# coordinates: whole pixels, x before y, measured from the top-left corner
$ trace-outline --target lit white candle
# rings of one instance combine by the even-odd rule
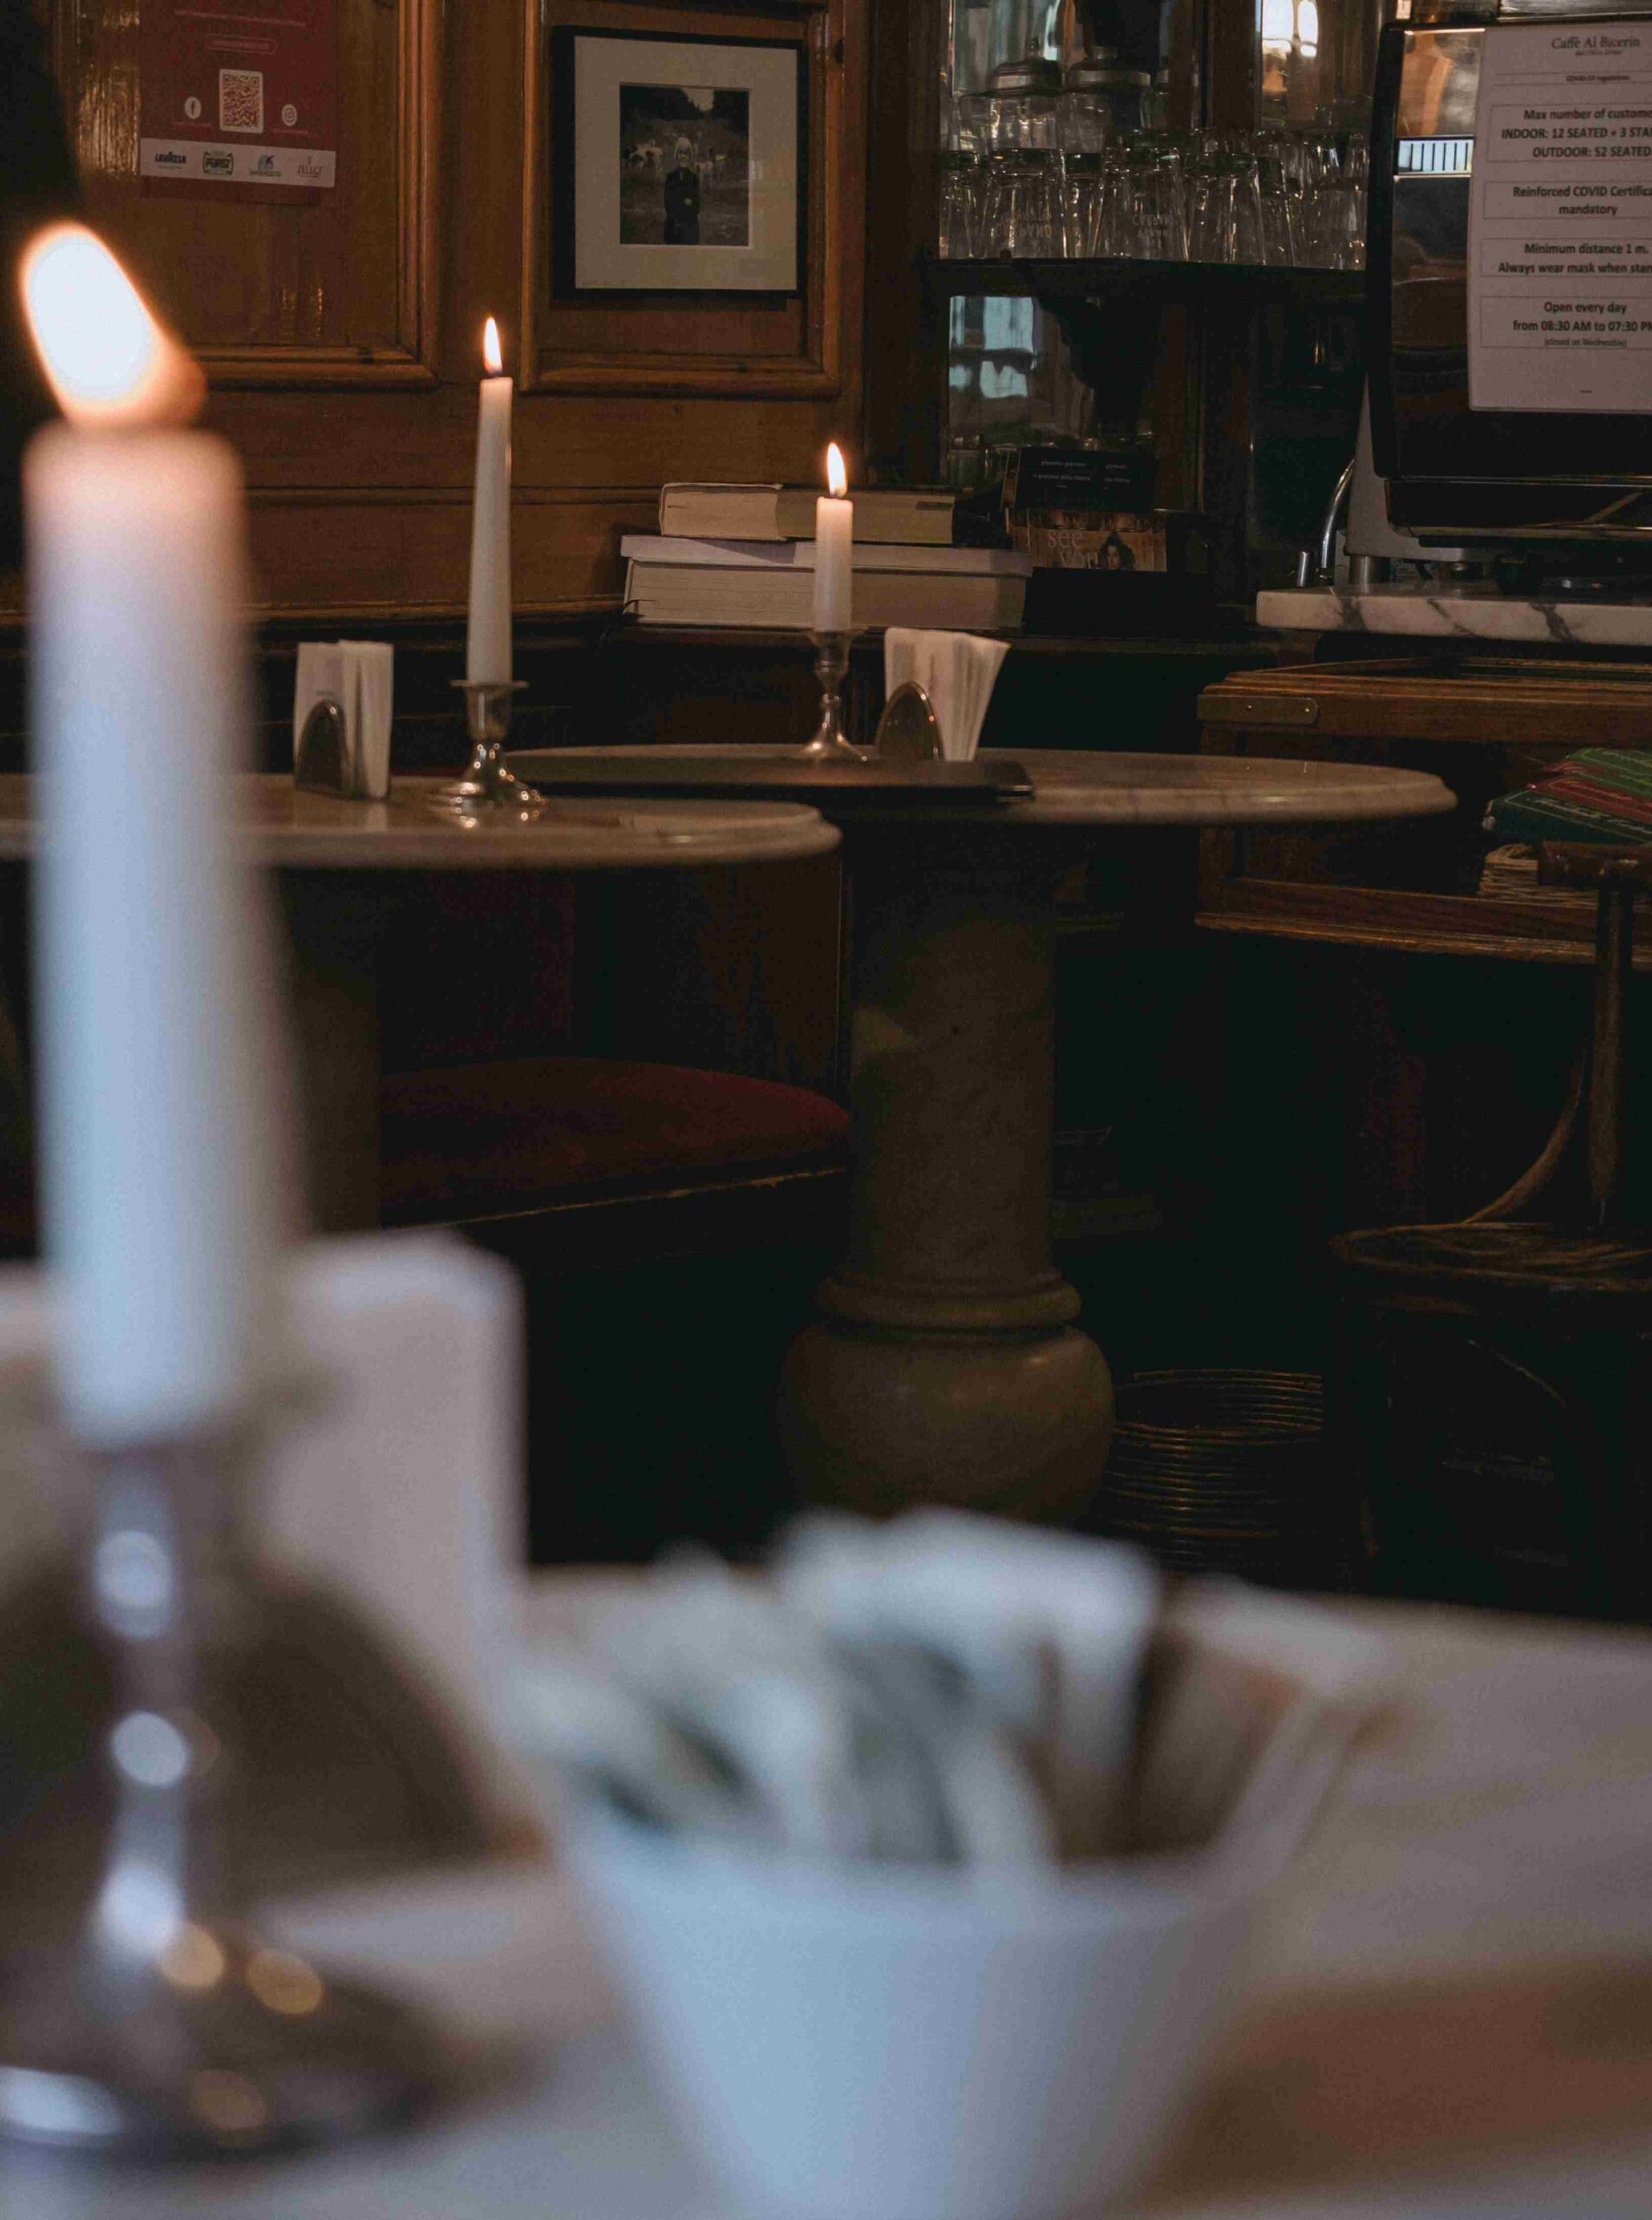
[[[476,459],[473,513],[466,675],[471,682],[506,682],[513,676],[510,508],[511,500],[511,441],[513,381],[504,375],[497,325],[491,316],[486,323],[483,353],[486,374],[480,386]]]
[[[846,473],[840,450],[834,442],[827,448],[828,494],[817,499],[815,516],[815,565],[813,601],[813,628],[817,632],[848,631],[852,624],[853,504],[846,496]]]
[[[269,983],[255,889],[233,846],[228,773],[251,759],[243,619],[247,568],[240,470],[227,444],[177,426],[201,390],[199,370],[160,330],[109,251],[82,226],[59,225],[37,236],[23,259],[23,292],[37,349],[69,420],[37,433],[25,455],[34,756],[41,783],[42,848],[35,885],[36,1026],[42,1079],[41,1146],[47,1248],[66,1309],[56,1369],[66,1417],[82,1437],[108,1443],[162,1437],[236,1417],[251,1401],[267,1332],[273,1240]]]

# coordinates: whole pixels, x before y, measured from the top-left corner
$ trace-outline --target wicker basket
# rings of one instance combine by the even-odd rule
[[[1326,1481],[1322,1382],[1317,1375],[1261,1370],[1211,1368],[1140,1372],[1118,1383],[1116,1430],[1095,1505],[1095,1523],[1101,1532],[1142,1542],[1166,1565],[1179,1570],[1222,1570],[1285,1585],[1340,1586],[1347,1575],[1342,1522]]]

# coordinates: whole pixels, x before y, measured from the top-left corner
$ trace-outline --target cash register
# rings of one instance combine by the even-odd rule
[[[1549,616],[1550,601],[1652,600],[1652,0],[1623,0],[1594,13],[1541,0],[1414,0],[1408,17],[1381,31],[1374,95],[1368,248],[1368,405],[1351,482],[1346,545],[1358,611],[1340,594],[1344,630],[1407,630],[1407,603],[1427,603],[1421,630],[1479,629],[1462,604],[1527,595],[1538,604],[1532,636],[1614,646],[1652,644],[1652,609],[1614,626],[1600,610],[1577,632]],[[1314,624],[1303,594],[1263,594],[1257,612],[1263,624]],[[1330,531],[1298,584],[1329,587]],[[1368,600],[1374,564],[1420,565]],[[1512,638],[1507,610],[1485,620],[1489,637]]]

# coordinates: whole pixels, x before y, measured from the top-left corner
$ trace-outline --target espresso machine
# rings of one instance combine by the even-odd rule
[[[1652,591],[1652,0],[1619,0],[1607,11],[1532,0],[1415,0],[1409,16],[1381,31],[1374,95],[1368,247],[1368,429],[1354,467],[1347,544],[1355,586],[1374,558],[1481,564],[1505,591],[1636,597]]]

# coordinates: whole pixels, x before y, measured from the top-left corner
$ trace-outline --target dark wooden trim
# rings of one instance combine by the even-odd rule
[[[1595,904],[1581,898],[1575,911],[1475,896],[1446,896],[1391,890],[1235,878],[1214,897],[1208,881],[1196,922],[1204,930],[1364,948],[1383,953],[1443,956],[1588,967],[1595,957]],[[1636,969],[1652,970],[1652,928],[1636,951]]]
[[[937,477],[944,417],[947,305],[930,293],[923,281],[922,258],[932,247],[938,187],[939,95],[943,50],[942,7],[929,0],[872,0],[871,30],[871,100],[867,153],[869,221],[865,297],[865,449],[872,474],[891,482],[925,483]]]

